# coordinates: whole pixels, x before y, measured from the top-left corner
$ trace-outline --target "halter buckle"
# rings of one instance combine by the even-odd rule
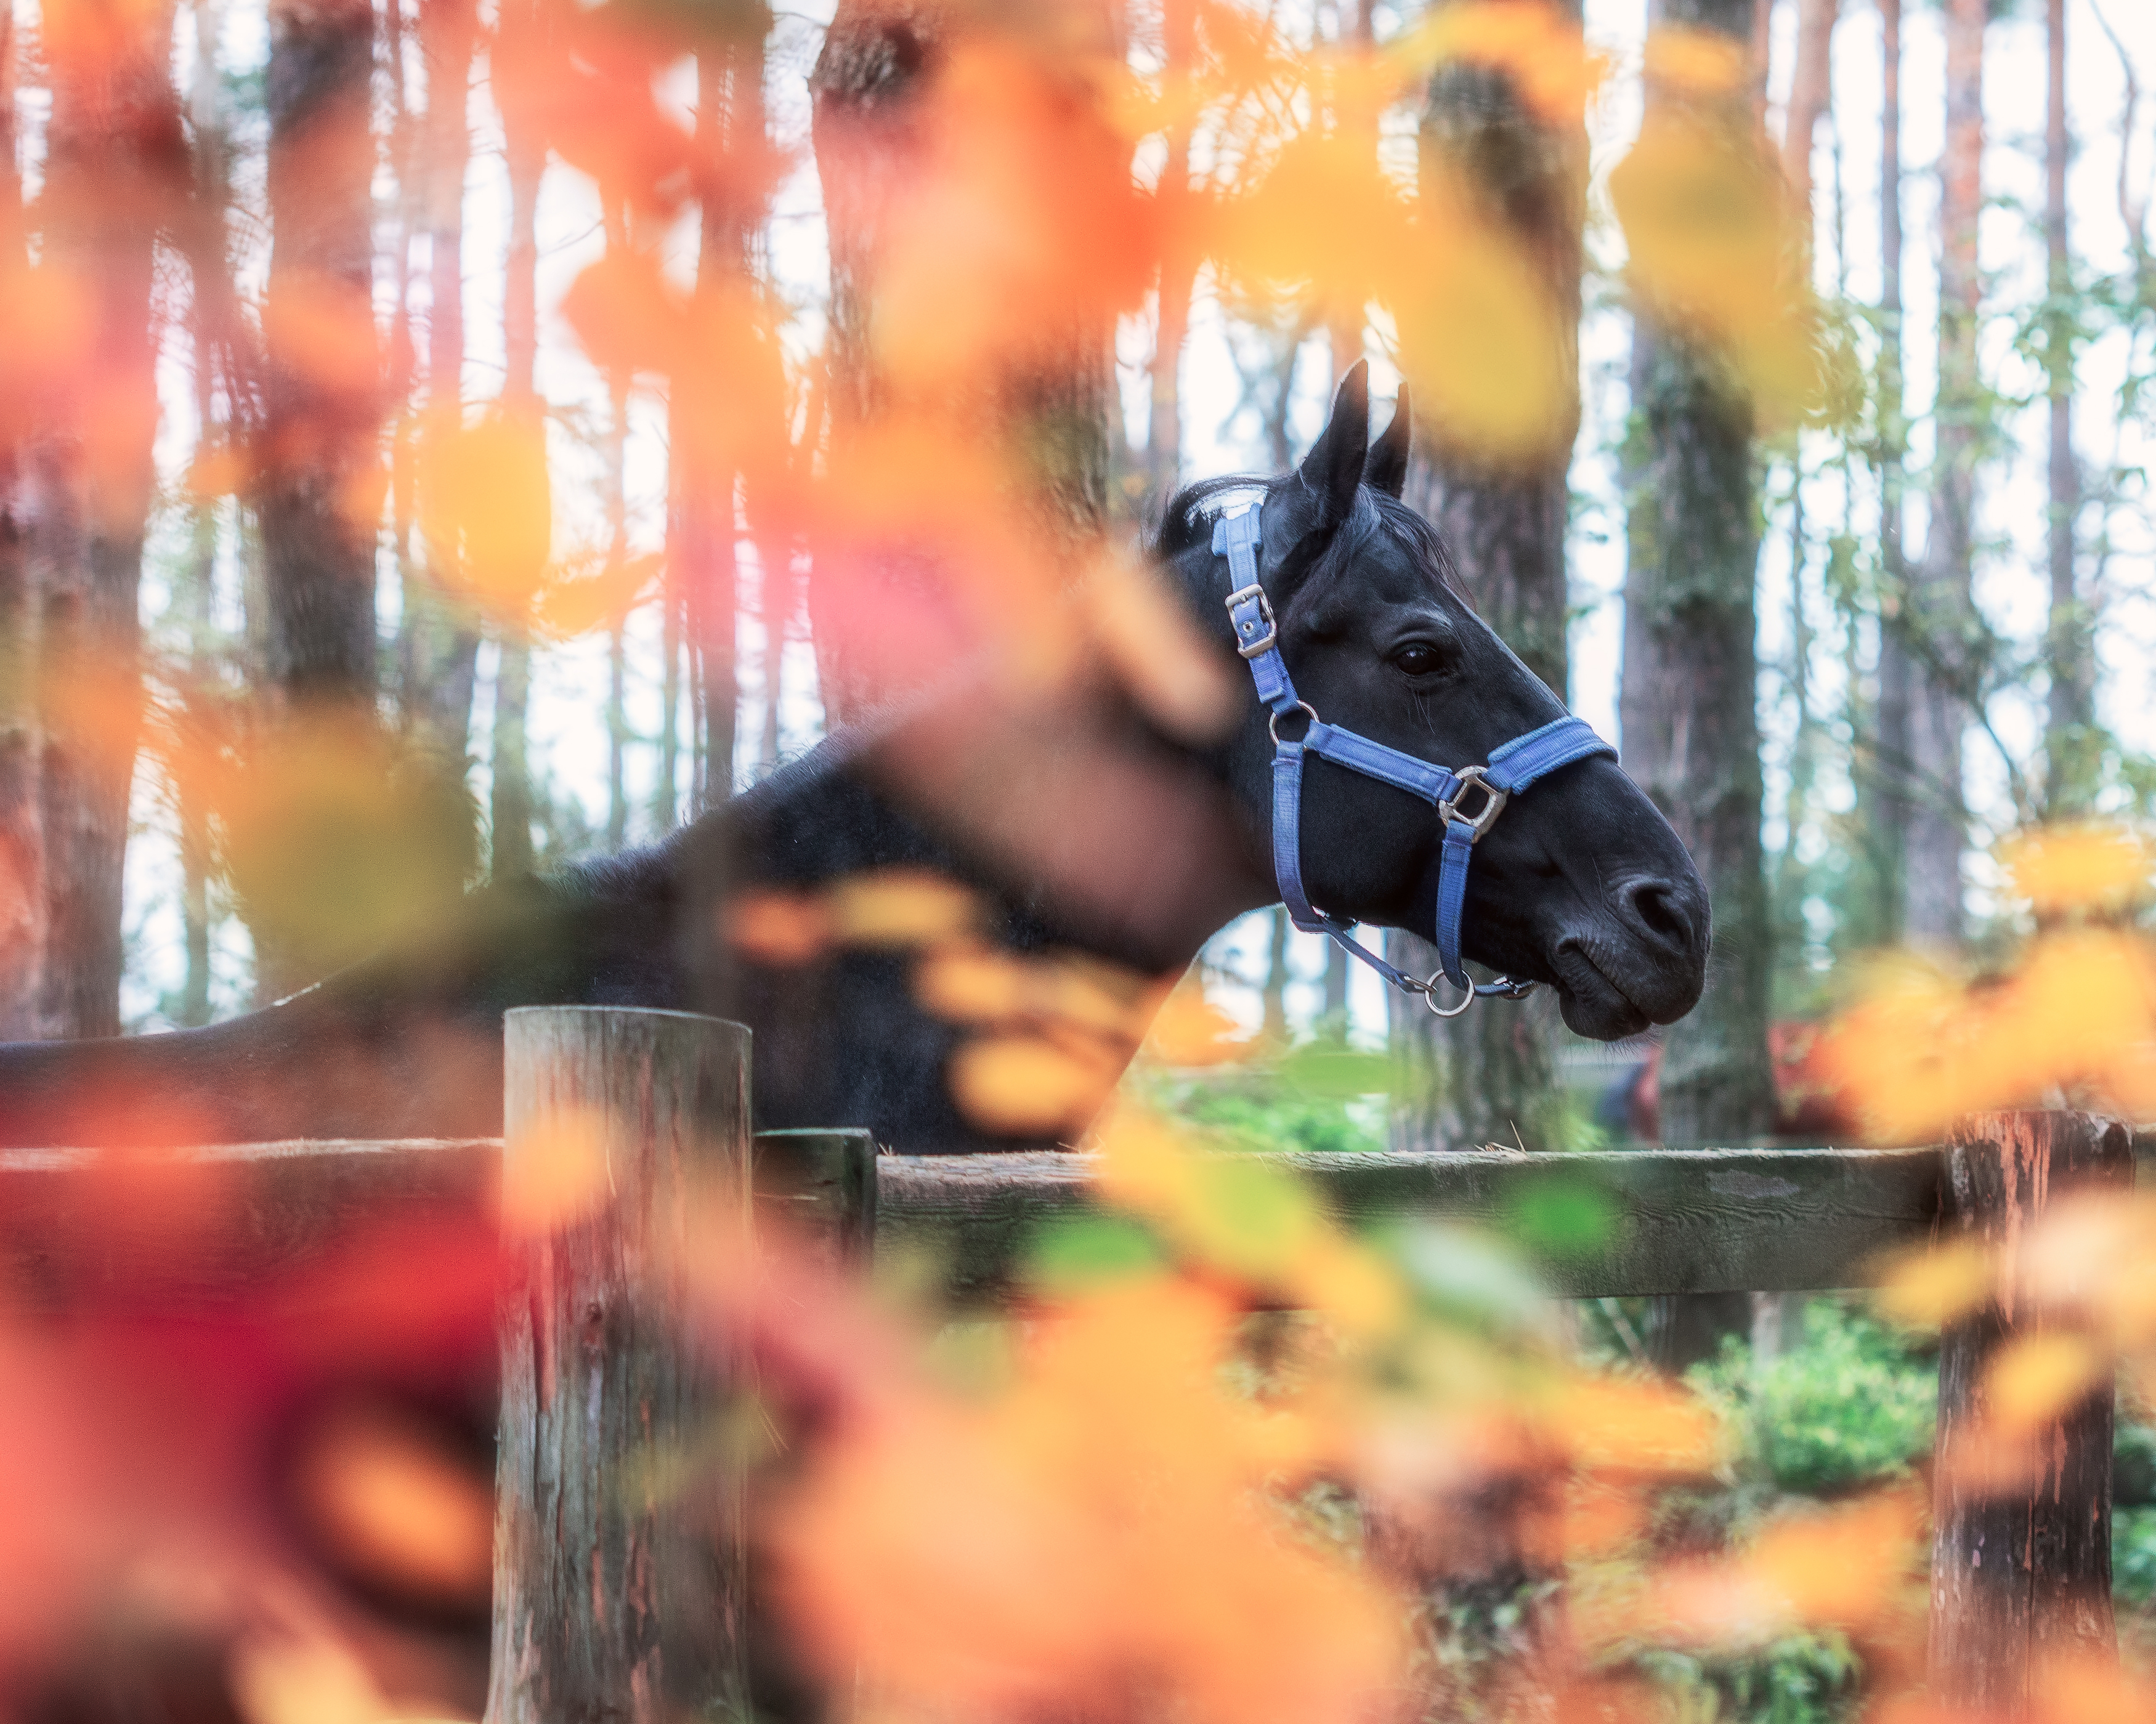
[[[1276,623],[1267,596],[1260,585],[1253,583],[1230,594],[1225,603],[1232,617],[1237,607],[1247,600],[1255,600],[1259,621],[1263,623],[1264,633],[1260,639],[1244,639],[1256,624],[1250,619],[1239,619],[1236,623],[1239,654],[1248,661],[1275,648],[1277,637]]]
[[[1473,843],[1486,834],[1509,801],[1509,793],[1488,782],[1484,766],[1471,766],[1459,769],[1455,775],[1461,782],[1451,797],[1437,803],[1437,813],[1444,824],[1462,821],[1471,828]],[[1458,804],[1470,789],[1479,790],[1486,798],[1481,807],[1471,815],[1460,812]]]

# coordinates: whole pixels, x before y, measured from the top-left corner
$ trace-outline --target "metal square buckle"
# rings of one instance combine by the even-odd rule
[[[1486,769],[1478,765],[1459,769],[1455,775],[1461,782],[1452,797],[1438,803],[1437,811],[1441,821],[1449,824],[1456,819],[1464,821],[1472,828],[1474,842],[1487,833],[1509,800],[1509,793],[1489,782],[1484,775]],[[1481,792],[1486,799],[1482,806],[1471,815],[1461,813],[1457,805],[1471,789]]]
[[[1261,639],[1241,639],[1251,624],[1239,621],[1236,625],[1239,639],[1238,652],[1247,660],[1260,655],[1275,646],[1277,636],[1276,624],[1266,595],[1261,586],[1254,584],[1232,593],[1225,602],[1232,617],[1238,606],[1246,600],[1254,599],[1265,630]]]

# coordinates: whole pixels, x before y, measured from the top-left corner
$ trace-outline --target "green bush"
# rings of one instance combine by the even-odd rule
[[[1749,1464],[1783,1491],[1810,1495],[1835,1494],[1909,1471],[1931,1449],[1936,1412],[1937,1365],[1891,1330],[1860,1311],[1825,1299],[1809,1304],[1802,1342],[1767,1364],[1758,1364],[1743,1341],[1732,1339],[1717,1361],[1694,1373],[1700,1389],[1729,1410],[1743,1432]]]
[[[2118,1603],[2145,1608],[2156,1602],[2156,1506],[2121,1507],[2114,1511],[2112,1537],[2113,1590]]]

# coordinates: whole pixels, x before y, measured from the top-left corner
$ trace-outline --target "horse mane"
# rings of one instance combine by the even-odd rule
[[[1430,569],[1443,587],[1466,599],[1455,562],[1436,527],[1418,511],[1385,492],[1364,485],[1358,489],[1354,511],[1309,572],[1323,577],[1353,562],[1373,532],[1381,531]],[[1167,500],[1149,542],[1153,556],[1168,563],[1195,547],[1209,542],[1218,510],[1208,505],[1230,493],[1261,491],[1268,502],[1283,488],[1301,482],[1295,473],[1270,478],[1248,474],[1229,475],[1197,481],[1178,490]]]

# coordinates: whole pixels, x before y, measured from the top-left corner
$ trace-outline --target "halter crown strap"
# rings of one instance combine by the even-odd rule
[[[1442,973],[1453,985],[1469,991],[1458,1009],[1478,994],[1522,997],[1532,985],[1502,978],[1478,987],[1468,982],[1459,948],[1471,849],[1512,797],[1568,763],[1615,751],[1577,717],[1564,716],[1494,749],[1486,766],[1450,770],[1323,721],[1297,695],[1280,651],[1276,623],[1260,578],[1261,507],[1254,505],[1236,514],[1215,518],[1211,549],[1228,559],[1235,587],[1226,602],[1239,652],[1250,664],[1259,697],[1270,711],[1274,744],[1272,833],[1276,878],[1291,922],[1301,930],[1323,932],[1399,988],[1430,994],[1432,984],[1407,976],[1351,936],[1354,923],[1312,906],[1302,881],[1300,851],[1301,793],[1304,762],[1312,755],[1425,799],[1436,808],[1444,824],[1435,931]],[[1300,738],[1281,736],[1279,721],[1300,712],[1308,721]]]

